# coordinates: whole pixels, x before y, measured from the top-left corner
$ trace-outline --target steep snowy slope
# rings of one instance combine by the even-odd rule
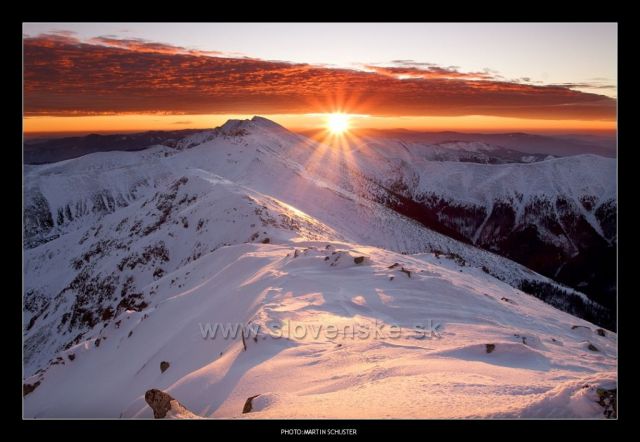
[[[115,152],[91,154],[78,159],[69,160],[40,166],[25,166],[24,183],[24,235],[25,247],[29,248],[58,237],[66,232],[82,227],[119,208],[127,206],[141,196],[146,189],[157,185],[170,178],[170,172],[158,159],[174,151],[165,147],[158,146],[139,152]]]
[[[170,146],[159,146],[137,152],[98,153],[54,164],[25,168],[25,414],[34,417],[62,416],[151,417],[143,395],[149,387],[166,390],[193,412],[203,416],[228,417],[242,414],[235,405],[254,395],[256,416],[410,417],[551,414],[603,417],[603,407],[593,400],[598,384],[609,390],[615,381],[616,335],[560,311],[520,291],[520,287],[582,317],[601,319],[602,309],[587,298],[509,260],[435,232],[378,201],[382,187],[370,177],[392,172],[374,148],[352,151],[314,142],[261,118],[249,121],[231,121],[220,128],[191,135]],[[441,337],[389,337],[336,342],[328,337],[276,339],[277,331],[291,324],[334,326],[383,323],[386,329],[397,323],[405,332],[430,320],[443,324]],[[201,323],[250,323],[261,329],[258,339],[247,336],[245,353],[241,339],[201,339]],[[406,390],[416,382],[423,387],[422,407],[414,408]],[[470,408],[472,395],[483,401],[490,394],[499,397],[492,406]],[[361,403],[360,394],[368,405],[347,411],[349,404]],[[381,406],[382,397],[392,397],[393,405]],[[162,360],[171,363],[167,372],[158,369]],[[444,400],[456,396],[456,407]],[[587,381],[590,389],[579,389]]]
[[[288,206],[271,198],[229,182],[218,176],[199,170],[197,174],[175,178],[169,185],[143,199],[103,217],[86,229],[75,230],[48,243],[25,251],[25,325],[25,359],[29,367],[39,367],[46,363],[56,351],[82,338],[83,333],[126,309],[144,310],[155,293],[152,288],[140,289],[150,283],[225,245],[247,242],[278,241],[297,236],[305,239],[340,238],[331,228]],[[177,288],[183,284],[175,282]]]
[[[615,265],[616,233],[616,159],[590,155],[583,155],[537,161],[526,164],[485,164],[451,161],[433,161],[429,149],[421,145],[366,144],[366,153],[361,146],[347,153],[355,167],[379,186],[369,197],[421,222],[433,229],[508,257],[546,275],[584,291],[600,302],[608,302],[613,309],[616,291]]]

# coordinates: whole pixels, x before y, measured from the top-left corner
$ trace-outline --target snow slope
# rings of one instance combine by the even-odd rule
[[[443,417],[520,416],[529,413],[538,416],[601,417],[602,409],[594,404],[584,412],[574,410],[572,395],[557,399],[558,389],[585,384],[611,386],[616,371],[616,335],[598,336],[594,326],[555,309],[473,268],[461,268],[455,263],[429,255],[409,256],[349,243],[308,241],[284,244],[246,244],[224,247],[153,283],[157,291],[151,306],[140,312],[124,311],[90,338],[60,353],[63,363],[52,366],[39,377],[41,385],[25,398],[25,415],[32,417],[151,417],[143,397],[149,387],[166,391],[195,413],[207,417],[240,417],[244,400],[260,393],[255,412],[245,417],[413,417],[432,418]],[[244,352],[241,339],[203,339],[200,325],[215,322],[260,325],[256,343],[249,334]],[[431,321],[439,336],[419,335],[413,328]],[[351,336],[355,327],[369,326],[370,337]],[[179,290],[171,287],[170,278],[184,278],[188,272],[190,276]],[[169,360],[171,367],[162,374],[158,364]],[[338,337],[320,330],[335,325]],[[396,324],[402,335],[397,338],[390,329]],[[364,263],[355,264],[353,257],[366,256]],[[310,330],[305,337],[298,327]],[[496,348],[487,354],[487,344]],[[410,277],[398,268],[410,270]],[[598,351],[587,349],[590,342]],[[381,337],[372,333],[381,328]]]
[[[59,163],[28,167],[25,172],[25,267],[24,330],[25,384],[36,387],[25,396],[24,411],[26,417],[153,417],[143,398],[150,387],[166,391],[192,412],[205,417],[486,417],[496,416],[604,417],[603,407],[593,400],[596,387],[611,389],[616,379],[616,334],[558,310],[517,289],[522,280],[558,284],[514,262],[437,233],[367,197],[378,188],[356,168],[382,164],[365,158],[373,151],[352,152],[316,144],[258,116],[251,121],[231,121],[220,128],[188,136],[173,147],[159,146],[142,151],[97,153]],[[210,323],[259,326],[256,339],[227,338],[203,339],[201,326]],[[350,337],[348,331],[363,325],[383,330],[382,336]],[[312,330],[305,336],[280,337],[284,330]],[[438,323],[437,336],[421,336],[418,331]],[[253,412],[242,415],[244,401],[255,394]],[[582,294],[568,289],[568,293],[590,304]],[[171,364],[164,373],[158,368],[163,360]],[[329,326],[337,327],[339,336],[330,336]],[[393,326],[399,326],[401,337],[392,336]]]

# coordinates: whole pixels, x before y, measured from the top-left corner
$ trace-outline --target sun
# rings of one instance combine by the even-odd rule
[[[338,135],[343,133],[349,130],[350,124],[350,117],[348,114],[338,113],[333,113],[328,115],[326,124],[328,131],[333,134]]]

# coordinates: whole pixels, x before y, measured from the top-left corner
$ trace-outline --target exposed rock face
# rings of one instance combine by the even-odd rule
[[[459,240],[473,244],[516,261],[538,272],[584,292],[600,304],[607,305],[615,296],[616,205],[615,200],[604,201],[594,208],[588,204],[589,198],[582,198],[588,203],[581,205],[562,196],[551,198],[535,197],[523,202],[513,198],[495,200],[485,206],[461,202],[432,194],[415,196],[395,195],[387,200],[390,207],[434,230]]]
[[[164,418],[169,410],[171,409],[171,403],[174,399],[172,396],[157,389],[150,389],[145,394],[145,400],[149,406],[153,409],[154,414],[154,418],[158,419],[160,418]]]
[[[162,374],[163,373],[170,367],[170,363],[166,361],[162,361],[160,364],[160,369]]]
[[[426,163],[430,174],[417,174],[418,166],[401,163],[387,167],[379,177],[365,177],[370,181],[365,197],[372,199],[438,232],[509,258],[535,271],[580,291],[615,314],[616,283],[617,203],[610,184],[615,182],[611,161],[585,156],[552,162],[544,161],[530,167],[513,167],[509,164],[499,173],[481,166],[442,166],[442,172]],[[610,182],[605,183],[597,178],[587,183],[584,177],[578,178],[579,174],[599,175],[592,171],[605,170],[612,175]],[[455,170],[454,177],[448,174]]]

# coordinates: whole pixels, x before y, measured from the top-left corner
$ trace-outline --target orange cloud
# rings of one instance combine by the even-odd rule
[[[365,65],[366,68],[377,73],[393,77],[399,79],[407,79],[411,78],[418,79],[462,79],[485,80],[493,80],[497,77],[487,72],[477,72],[469,73],[461,72],[457,69],[453,67],[441,67],[426,63],[419,64],[403,62],[398,66],[387,66]]]
[[[368,71],[333,68],[303,64],[224,56],[217,52],[205,52],[140,40],[103,37],[84,42],[69,35],[43,35],[24,38],[24,107],[26,116],[51,115],[97,115],[127,113],[200,114],[290,114],[331,111],[320,107],[339,96],[345,98],[344,103],[333,103],[349,112],[386,116],[447,116],[480,115],[505,117],[586,120],[615,120],[616,100],[605,96],[577,91],[566,85],[543,86],[505,81],[488,73],[462,73],[455,69],[406,61],[391,67],[369,66]]]
[[[150,42],[146,40],[135,38],[129,39],[125,39],[109,36],[102,36],[91,39],[89,42],[93,44],[111,47],[127,49],[132,51],[156,53],[173,55],[178,54],[188,54],[196,56],[221,56],[225,54],[218,51],[203,51],[165,44],[164,43]]]

